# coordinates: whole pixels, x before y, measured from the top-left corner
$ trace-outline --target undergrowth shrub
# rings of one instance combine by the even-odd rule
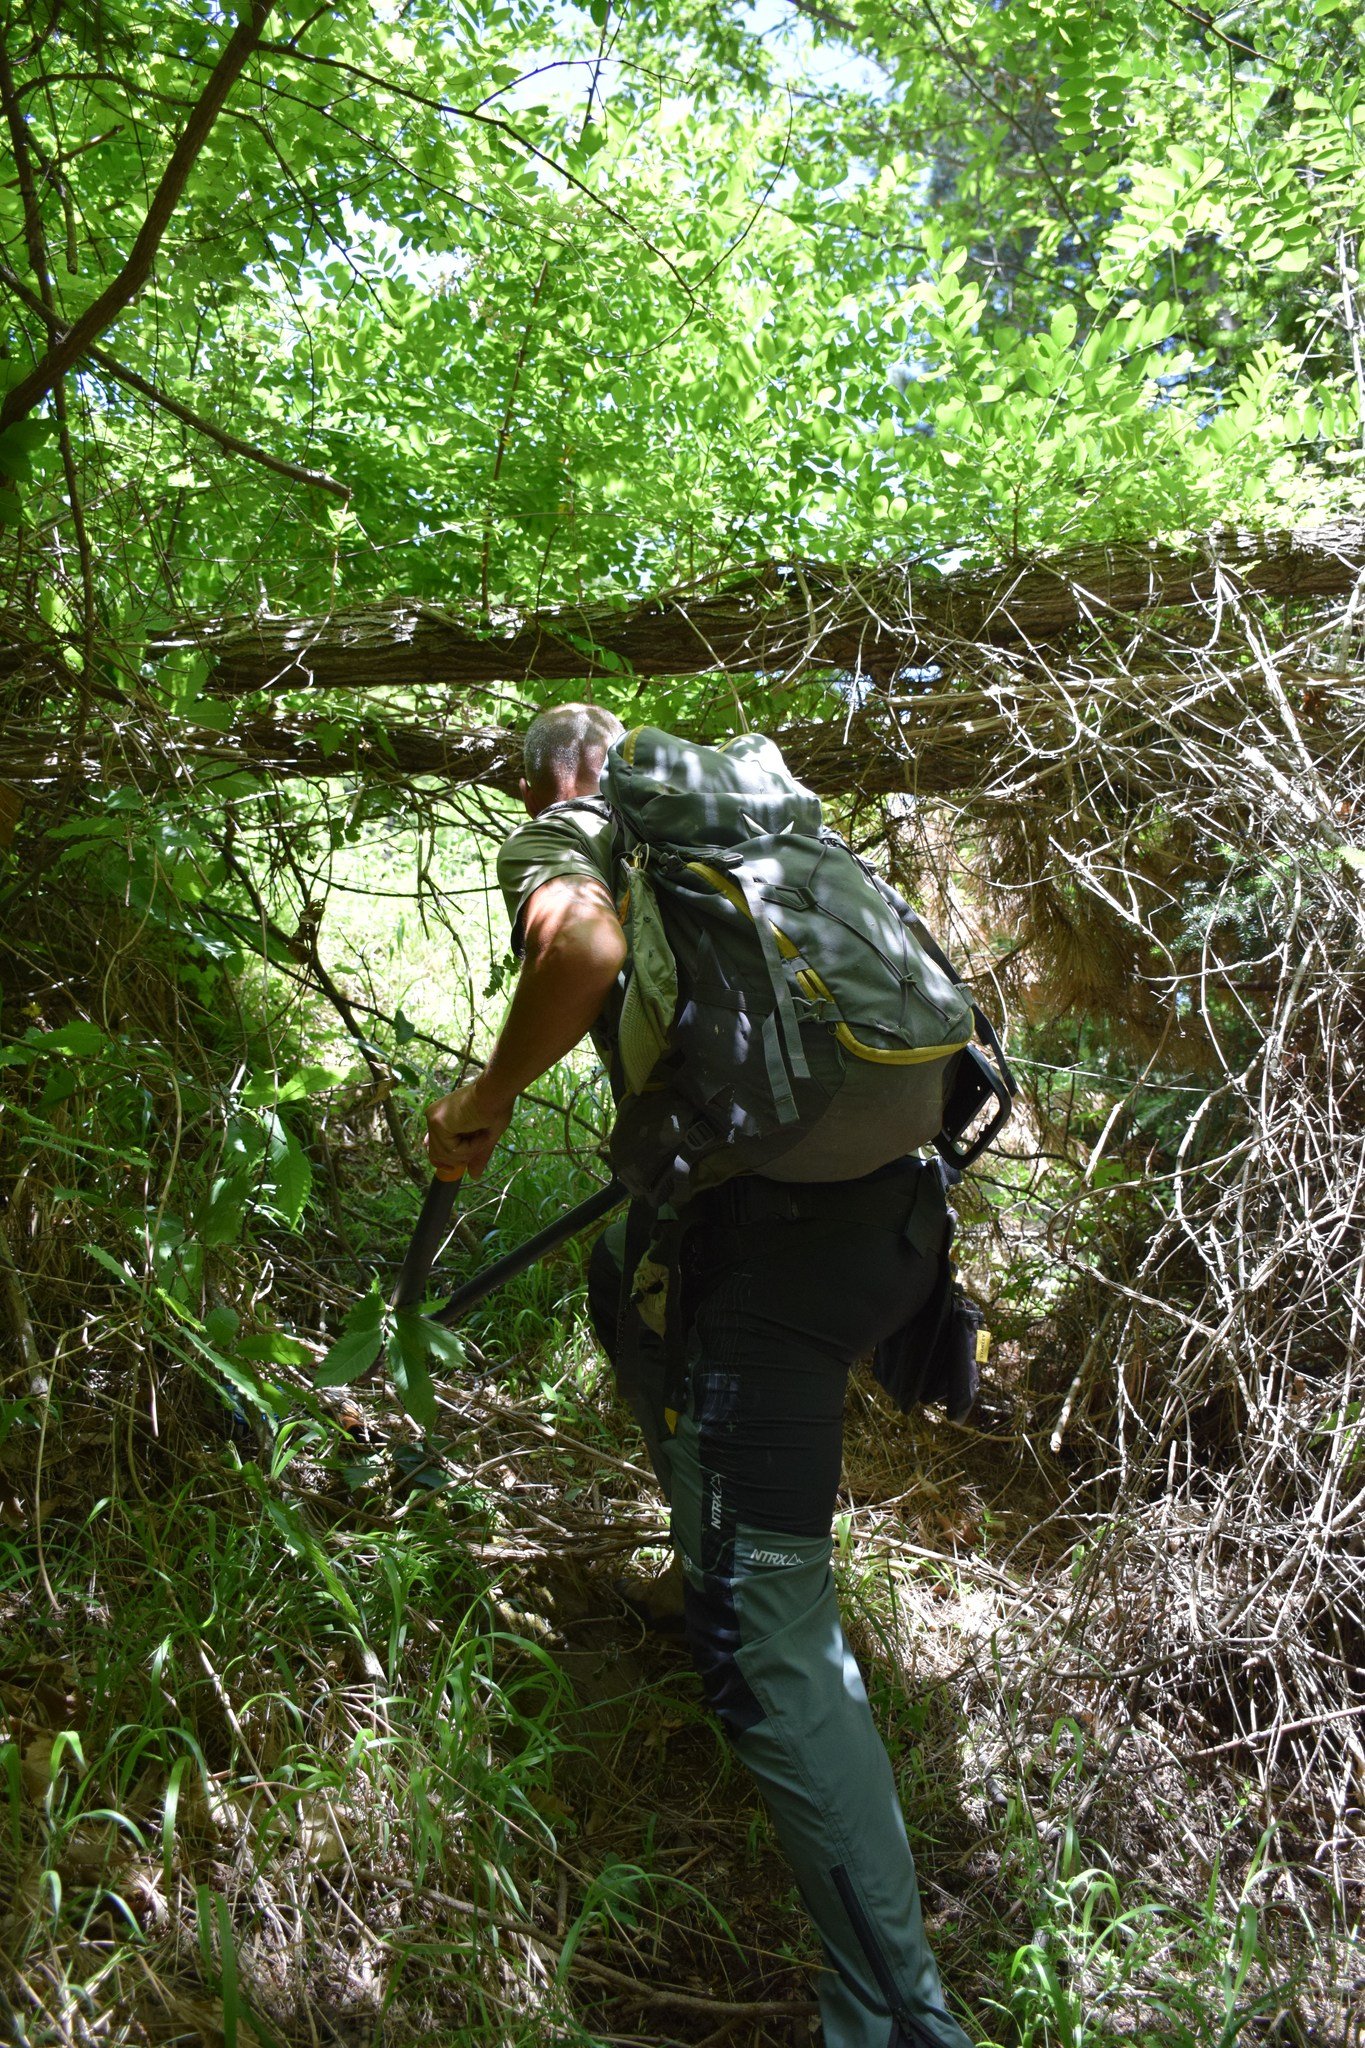
[[[311,1389],[315,1368],[374,1266],[389,1269],[416,1214],[416,1190],[395,1185],[391,1133],[377,1113],[374,1040],[342,1071],[316,1057],[313,1016],[250,988],[241,937],[251,909],[198,825],[117,799],[18,843],[7,873],[0,1140],[10,1192],[2,1239],[10,1343],[0,1387],[0,1759],[5,1819],[0,1829],[0,2002],[17,2041],[65,2039],[111,2014],[129,2041],[215,2025],[239,2041],[276,2039],[318,2008],[365,2030],[392,2024],[404,2040],[514,2038],[555,2004],[502,1927],[551,1848],[555,1761],[570,1743],[566,1680],[541,1646],[505,1623],[476,1552],[495,1518],[495,1496],[475,1481],[413,1491],[393,1521],[376,1492],[385,1446]],[[467,1219],[466,1262],[527,1229],[557,1191],[532,1130],[511,1190]],[[485,1344],[515,1352],[533,1315],[542,1334],[578,1272],[572,1253],[478,1323]],[[367,1871],[405,1882],[408,1907],[368,1924]],[[427,1075],[409,1066],[401,1115],[410,1118]]]

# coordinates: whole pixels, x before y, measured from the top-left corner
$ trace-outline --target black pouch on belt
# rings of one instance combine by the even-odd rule
[[[950,1255],[957,1219],[947,1200],[948,1189],[961,1175],[941,1161],[926,1162],[916,1200],[905,1227],[905,1237],[922,1255],[939,1257],[934,1288],[919,1310],[878,1345],[873,1356],[873,1374],[903,1414],[921,1404],[942,1403],[950,1420],[961,1421],[969,1414],[979,1391],[979,1341],[982,1314],[961,1290]]]

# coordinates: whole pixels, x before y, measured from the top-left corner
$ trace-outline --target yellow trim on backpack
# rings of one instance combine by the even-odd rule
[[[879,1048],[868,1045],[856,1038],[847,1024],[840,1021],[835,1027],[835,1036],[839,1043],[860,1059],[876,1064],[902,1066],[928,1063],[944,1059],[962,1050],[970,1041],[962,1041],[954,1044],[921,1048]]]
[[[687,868],[701,876],[748,918],[753,922],[753,914],[741,888],[725,871],[700,861],[688,861]],[[799,957],[799,949],[783,930],[768,918],[779,952],[785,960]]]
[[[948,1058],[964,1049],[969,1040],[943,1045],[915,1048],[882,1048],[869,1045],[857,1038],[848,1023],[840,1021],[833,1026],[836,1040],[855,1057],[877,1065],[906,1066],[930,1063]],[[728,874],[708,863],[690,861],[687,868],[701,876],[753,921],[753,916],[742,889]],[[807,966],[797,970],[796,979],[810,999],[835,1004],[835,999],[823,979],[814,968]],[[779,952],[786,959],[799,958],[799,947],[769,918]]]
[[[638,739],[644,727],[633,729],[625,735],[620,744],[620,749],[622,756],[628,765],[633,766],[635,750]]]
[[[699,875],[720,893],[726,896],[734,906],[752,919],[752,915],[742,890],[724,871],[709,864],[694,860],[686,863],[689,870]]]
[[[834,1027],[836,1040],[856,1057],[873,1063],[898,1066],[930,1063],[949,1056],[961,1050],[970,1041],[963,1041],[958,1044],[920,1048],[879,1048],[868,1045],[856,1037],[847,1023],[840,1021]],[[809,997],[831,1003],[835,1000],[827,985],[813,968],[798,969],[797,979]]]

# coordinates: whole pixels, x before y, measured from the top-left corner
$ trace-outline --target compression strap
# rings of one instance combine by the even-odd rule
[[[848,1023],[840,1017],[834,1024],[835,1039],[856,1058],[876,1065],[905,1066],[934,1063],[960,1052],[969,1040],[925,1047],[875,1047],[857,1038]],[[786,933],[764,914],[756,916],[737,878],[708,863],[693,860],[686,864],[755,923],[761,943],[767,931],[779,955],[788,961],[800,958],[799,949]],[[813,967],[804,966],[795,971],[797,981],[809,997],[838,1011],[838,1004],[827,984]]]

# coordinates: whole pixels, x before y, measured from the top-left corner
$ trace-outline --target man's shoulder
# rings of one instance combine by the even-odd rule
[[[519,944],[522,912],[530,895],[544,883],[558,879],[599,881],[615,896],[614,820],[609,805],[596,797],[573,798],[549,808],[517,827],[503,844],[497,859],[497,879],[514,929],[514,944]]]
[[[580,796],[566,799],[541,810],[537,816],[526,818],[513,828],[505,843],[510,844],[527,834],[543,832],[555,835],[582,834],[591,837],[610,836],[614,828],[612,807],[601,796]]]
[[[615,830],[613,814],[604,800],[594,797],[579,797],[556,804],[516,826],[504,842],[499,854],[499,869],[557,851],[587,856],[609,878],[611,868]]]

